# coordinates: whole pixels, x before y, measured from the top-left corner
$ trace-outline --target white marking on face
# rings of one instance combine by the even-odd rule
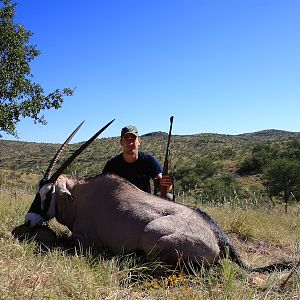
[[[29,226],[32,227],[36,225],[42,225],[42,224],[44,221],[44,219],[39,215],[35,213],[30,212],[28,213],[27,214],[25,218],[25,224],[28,223],[29,223]]]
[[[54,188],[53,183],[49,183],[44,185],[39,189],[39,192],[41,200],[41,209],[43,210],[44,208],[46,197],[49,192],[52,188],[53,186],[52,197],[53,197],[54,192],[55,194],[55,186]]]

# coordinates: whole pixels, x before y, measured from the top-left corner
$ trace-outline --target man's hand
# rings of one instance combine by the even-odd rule
[[[164,188],[167,192],[171,192],[170,191],[172,187],[172,181],[173,181],[171,176],[169,174],[166,174],[162,175],[162,176],[160,180],[160,186]]]

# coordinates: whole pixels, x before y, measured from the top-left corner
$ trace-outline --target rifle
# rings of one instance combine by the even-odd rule
[[[162,175],[167,175],[169,171],[169,157],[170,151],[169,149],[171,134],[173,122],[173,116],[171,116],[170,119],[170,127],[168,137],[167,146],[166,151],[165,158],[164,162]],[[167,192],[166,188],[161,186],[160,189],[160,197],[162,198],[166,198]],[[172,200],[175,201],[175,198]],[[174,198],[174,195],[173,196]]]

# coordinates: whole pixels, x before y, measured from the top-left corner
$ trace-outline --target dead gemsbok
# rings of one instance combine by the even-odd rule
[[[243,268],[249,271],[271,271],[277,268],[281,269],[290,267],[290,264],[273,264],[267,267],[251,268],[244,263],[233,245],[227,236],[213,219],[200,209],[166,200],[142,191],[124,179],[112,174],[103,174],[90,178],[84,178],[68,175],[61,175],[68,165],[104,130],[114,121],[111,121],[82,146],[50,177],[52,169],[61,151],[70,138],[66,141],[52,160],[42,180],[38,191],[25,219],[25,224],[30,227],[37,226],[54,217],[61,223],[67,226],[71,231],[74,238],[84,247],[91,247],[99,245],[106,247],[117,254],[137,251],[145,253],[150,259],[155,257],[168,264],[172,265],[193,263],[208,266],[217,262],[226,255]]]

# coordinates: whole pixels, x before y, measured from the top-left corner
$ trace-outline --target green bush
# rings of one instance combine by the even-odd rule
[[[284,200],[287,205],[288,200],[292,194],[298,199],[300,192],[300,161],[296,160],[291,160],[286,158],[282,158],[271,162],[265,171],[264,176],[264,184],[268,191],[271,196],[278,196],[283,195]]]

